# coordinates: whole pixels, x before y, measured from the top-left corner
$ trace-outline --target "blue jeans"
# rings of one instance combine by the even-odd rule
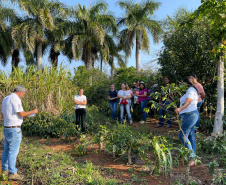
[[[4,128],[4,134],[5,138],[4,145],[4,149],[2,155],[2,170],[10,171],[8,172],[14,174],[18,173],[17,172],[16,163],[17,156],[19,152],[19,149],[22,138],[22,135],[21,128]]]
[[[170,126],[171,126],[171,116],[172,118],[171,111],[171,107],[167,108],[168,106],[171,102],[167,100],[165,101],[161,101],[161,105],[160,112],[159,121],[158,125],[163,126],[164,116],[166,113],[167,121],[167,125]]]
[[[140,105],[141,110],[142,114],[142,120],[146,122],[147,112],[144,111],[144,108],[146,108],[148,103],[148,99],[146,100],[144,100],[139,103]]]
[[[120,107],[120,122],[123,123],[124,111],[125,108],[128,116],[128,117],[130,124],[132,121],[132,117],[130,111],[130,104],[124,105],[125,104],[121,104]]]
[[[204,98],[202,101],[197,104],[198,113],[199,111],[200,113],[200,110],[201,106],[204,101]],[[200,122],[200,115],[195,125],[195,127],[199,128]]]
[[[180,114],[182,124],[181,129],[183,129],[179,131],[179,137],[180,141],[184,144],[184,146],[190,150],[192,150],[191,156],[189,157],[193,158],[195,157],[196,149],[195,132],[195,131],[194,127],[199,117],[199,113],[198,110],[196,110],[191,112]]]
[[[112,114],[112,119],[115,120],[116,120],[117,116],[117,106],[118,102],[117,101],[115,102],[111,102],[110,100],[110,106]]]

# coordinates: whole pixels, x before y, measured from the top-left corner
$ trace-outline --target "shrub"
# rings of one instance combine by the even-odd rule
[[[77,126],[75,124],[75,120],[74,115],[64,116],[56,118],[47,113],[43,112],[38,114],[34,117],[29,117],[25,119],[22,125],[22,129],[24,132],[26,136],[40,136],[46,138],[58,138],[64,136],[66,139],[71,136],[75,136],[79,134],[77,130]]]

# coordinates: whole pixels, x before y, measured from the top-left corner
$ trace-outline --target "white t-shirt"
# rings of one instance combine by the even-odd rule
[[[22,112],[24,111],[22,105],[21,99],[14,93],[13,93],[6,97],[5,97],[2,103],[2,112],[4,120],[4,126],[21,126],[22,122],[23,122],[23,118],[21,117],[16,113],[20,112]]]
[[[131,96],[131,90],[124,91],[120,90],[118,93],[119,95],[128,97]],[[125,100],[129,103],[130,103],[130,99]],[[123,98],[120,98],[120,103],[122,99]]]
[[[199,97],[196,89],[192,87],[188,87],[190,88],[187,90],[186,94],[183,95],[180,99],[180,107],[185,104],[187,98],[193,99],[192,100],[192,101],[189,106],[180,112],[179,114],[188,113],[186,112],[191,112],[197,109],[198,97]]]
[[[73,98],[76,99],[78,101],[82,101],[82,102],[86,100],[86,96],[84,95],[81,96],[77,95]],[[77,105],[76,103],[76,109],[86,108],[86,105]]]

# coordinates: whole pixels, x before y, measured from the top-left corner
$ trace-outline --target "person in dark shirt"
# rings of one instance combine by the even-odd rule
[[[116,89],[115,91],[115,85],[113,84],[111,84],[110,88],[112,89],[109,91],[109,95],[108,98],[110,102],[110,106],[112,114],[112,119],[115,120],[117,119],[117,105],[118,103],[117,99],[117,95],[118,93]]]
[[[163,127],[164,116],[166,115],[167,119],[167,127],[170,128],[171,126],[171,116],[172,118],[171,111],[171,107],[168,107],[168,106],[171,102],[171,100],[169,99],[163,100],[161,96],[160,98],[160,104],[161,106],[160,111],[159,122],[155,128]],[[169,84],[169,80],[168,77],[164,77],[163,81],[164,83],[163,87],[164,86],[165,87]]]

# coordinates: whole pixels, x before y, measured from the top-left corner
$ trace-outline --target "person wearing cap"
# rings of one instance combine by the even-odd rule
[[[196,74],[193,73],[190,75],[193,79],[194,85],[198,91],[199,95],[197,107],[199,113],[200,111],[201,106],[204,101],[205,96],[205,92],[203,86],[199,83],[198,83]],[[199,117],[195,125],[196,128],[199,128],[200,121],[200,117]]]
[[[21,175],[17,174],[16,162],[17,156],[19,152],[19,149],[22,138],[21,126],[23,121],[23,118],[25,118],[33,114],[37,114],[39,110],[35,109],[29,112],[25,112],[22,106],[21,98],[24,98],[26,91],[25,87],[21,85],[20,85],[15,88],[13,93],[3,99],[2,106],[2,114],[4,122],[4,137],[5,135],[4,148],[2,154],[2,173],[6,175],[8,175],[8,179],[10,180],[14,180],[19,181],[23,179]]]
[[[145,85],[143,81],[141,81],[140,86],[140,92],[137,94],[138,98],[138,102],[139,102],[142,114],[142,121],[141,119],[140,124],[146,123],[147,112],[144,110],[147,106],[148,102],[148,91],[146,87],[145,89]]]

